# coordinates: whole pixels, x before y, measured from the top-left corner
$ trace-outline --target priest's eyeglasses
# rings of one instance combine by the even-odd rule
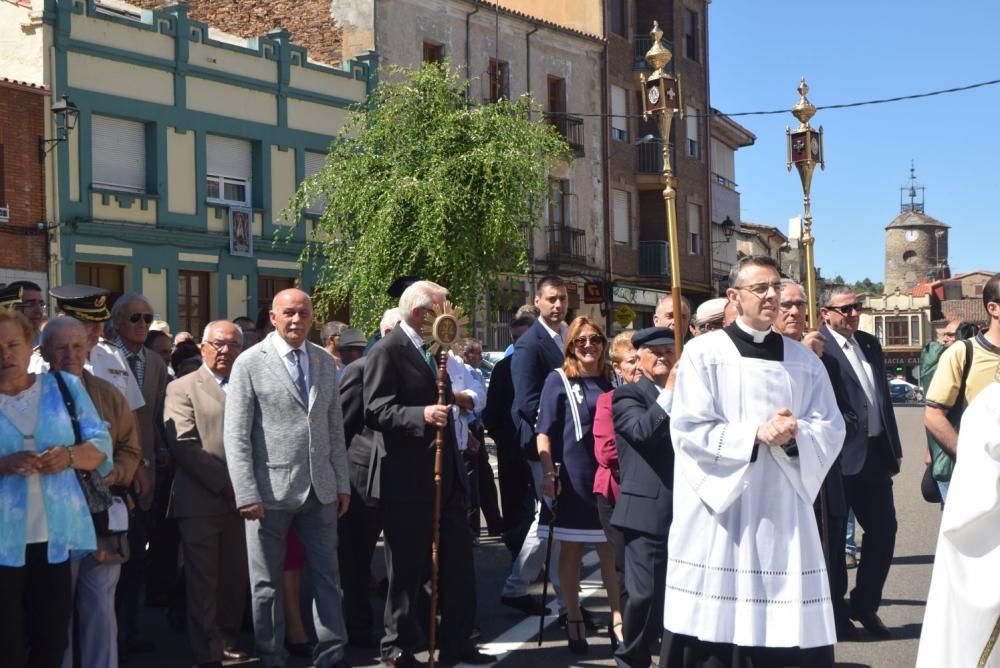
[[[242,349],[242,343],[227,341],[204,341],[204,343],[208,344],[218,352],[221,352],[226,349],[233,350],[238,350]]]
[[[853,313],[857,313],[860,314],[864,305],[862,301],[839,306],[826,306],[825,308],[838,312],[845,316],[849,316]]]
[[[765,298],[770,290],[774,290],[776,293],[780,293],[782,286],[782,282],[776,282],[766,283],[762,282],[748,285],[746,286],[738,286],[735,288],[749,291],[759,298]]]

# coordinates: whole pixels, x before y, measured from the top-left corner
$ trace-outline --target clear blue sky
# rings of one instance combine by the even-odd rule
[[[724,113],[791,108],[798,98],[795,88],[803,75],[812,89],[808,98],[817,106],[898,96],[1000,79],[997,30],[1000,26],[1000,3],[995,0],[963,0],[955,2],[908,0],[793,2],[785,0],[716,0],[708,6],[711,105]],[[1000,84],[974,90],[923,99],[840,110],[819,110],[811,124],[824,127],[826,170],[815,172],[812,190],[817,262],[825,276],[843,275],[847,280],[882,280],[884,264],[884,228],[899,212],[899,187],[907,183],[911,158],[915,163],[918,182],[926,186],[926,213],[951,226],[949,262],[953,273],[977,269],[999,270],[997,213],[1000,208]],[[744,220],[776,226],[787,233],[787,220],[801,212],[802,200],[799,174],[785,171],[785,126],[798,124],[790,114],[734,118],[758,136],[755,145],[736,152],[736,172]]]

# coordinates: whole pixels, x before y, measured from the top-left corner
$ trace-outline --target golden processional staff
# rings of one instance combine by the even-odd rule
[[[817,298],[815,280],[814,239],[812,232],[812,219],[810,194],[812,177],[816,164],[825,169],[823,154],[823,129],[814,130],[809,124],[809,120],[816,114],[816,107],[805,97],[810,90],[803,76],[797,88],[800,98],[791,111],[800,124],[794,131],[786,127],[787,151],[787,168],[789,172],[794,164],[800,176],[804,198],[804,209],[802,235],[801,239],[805,252],[806,275],[805,281],[808,315],[808,330],[818,330],[817,313]]]
[[[671,293],[675,323],[682,321],[680,262],[676,207],[676,180],[671,166],[670,143],[671,125],[675,112],[683,119],[683,108],[680,76],[675,77],[664,69],[673,57],[671,51],[664,46],[661,40],[663,33],[655,20],[650,34],[654,42],[644,57],[654,70],[648,78],[640,74],[640,81],[643,88],[643,119],[648,120],[649,115],[660,115],[660,136],[663,144],[662,153],[662,176],[664,184],[663,196],[666,210],[668,242],[670,259]],[[682,353],[683,334],[675,339],[677,358]]]
[[[425,318],[421,333],[425,343],[429,345],[429,351],[437,363],[438,405],[447,405],[446,394],[447,366],[448,352],[457,347],[461,337],[461,330],[468,322],[468,318],[463,316],[461,308],[453,308],[451,302],[447,300],[440,304],[435,304]],[[433,516],[431,594],[429,636],[428,648],[429,654],[428,667],[434,668],[437,630],[438,577],[439,571],[441,503],[441,495],[443,460],[443,449],[445,442],[445,429],[449,429],[449,422],[438,428],[435,440],[434,478],[434,511]]]

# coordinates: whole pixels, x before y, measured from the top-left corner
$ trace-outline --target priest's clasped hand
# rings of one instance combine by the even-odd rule
[[[771,418],[757,429],[757,442],[768,446],[775,447],[784,445],[795,439],[797,432],[797,421],[788,408],[782,408]]]

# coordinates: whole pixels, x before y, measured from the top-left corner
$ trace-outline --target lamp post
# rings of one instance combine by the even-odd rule
[[[803,191],[804,203],[802,242],[805,252],[806,290],[807,294],[809,329],[817,329],[814,247],[814,238],[812,234],[812,222],[810,192],[813,172],[817,163],[825,170],[823,155],[823,129],[814,130],[809,124],[809,120],[816,114],[816,107],[806,98],[809,88],[803,77],[797,88],[800,98],[790,112],[801,123],[794,131],[786,127],[787,149],[787,170],[794,164],[799,173]]]
[[[664,185],[663,194],[666,212],[671,274],[671,294],[675,322],[679,322],[682,311],[681,298],[680,260],[676,208],[676,180],[671,166],[670,153],[670,132],[674,113],[682,114],[683,109],[680,77],[675,77],[664,69],[673,57],[671,51],[664,46],[661,40],[663,33],[656,20],[651,31],[652,45],[645,55],[646,60],[654,70],[648,77],[640,75],[643,94],[643,117],[646,121],[650,115],[658,115],[663,148],[662,176]],[[681,355],[683,344],[683,332],[675,336],[676,356]]]

